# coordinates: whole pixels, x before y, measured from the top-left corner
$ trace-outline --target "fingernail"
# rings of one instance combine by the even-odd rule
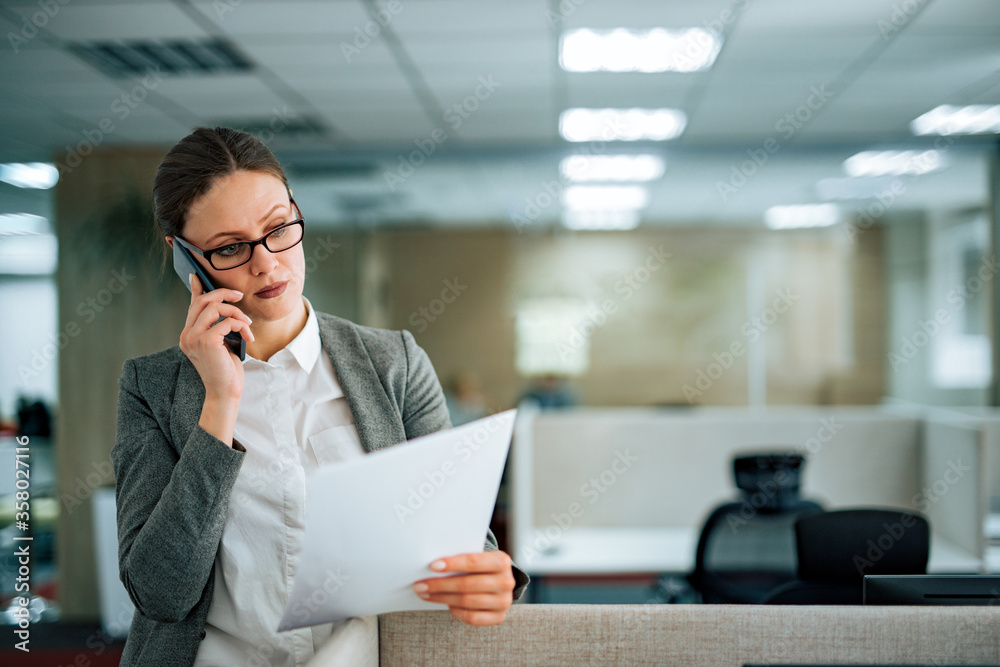
[[[420,596],[419,597],[426,600],[430,597],[428,593],[422,593],[418,595]]]
[[[414,585],[414,590],[419,593],[422,593],[428,590],[428,585],[423,583],[419,583]]]
[[[241,292],[242,291],[237,290],[232,290],[235,292],[241,297],[245,295]]]
[[[189,284],[193,289],[195,275],[194,273],[189,273]]]
[[[432,563],[430,566],[431,569],[440,571],[446,569],[446,563],[440,560]]]

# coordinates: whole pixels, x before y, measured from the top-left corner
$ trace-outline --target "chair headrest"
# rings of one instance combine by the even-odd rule
[[[799,498],[801,472],[806,458],[801,454],[776,452],[744,455],[733,458],[733,469],[736,486],[746,495],[763,498],[764,503],[761,507],[759,502],[755,502],[754,506],[764,510],[778,510]]]

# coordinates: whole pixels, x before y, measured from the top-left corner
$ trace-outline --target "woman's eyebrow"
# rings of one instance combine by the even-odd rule
[[[229,232],[224,232],[211,236],[206,243],[209,245],[216,239],[228,236],[239,236],[243,233],[240,231],[233,231]],[[259,224],[264,222],[273,215],[276,210],[287,206],[283,204],[277,204],[264,216],[261,219]]]

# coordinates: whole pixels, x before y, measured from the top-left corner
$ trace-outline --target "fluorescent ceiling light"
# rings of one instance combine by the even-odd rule
[[[681,110],[667,108],[653,109],[607,109],[572,108],[561,112],[559,128],[561,136],[570,142],[603,141],[667,140],[675,138],[681,134],[686,124],[686,116]]]
[[[567,228],[575,230],[626,230],[635,228],[639,223],[640,218],[638,210],[632,209],[630,210],[564,210],[562,216],[563,225]]]
[[[838,207],[833,204],[818,204],[811,205],[775,206],[768,209],[765,213],[765,222],[770,229],[782,229],[831,226],[840,220],[840,213]]]
[[[562,196],[562,201],[565,208],[577,210],[603,210],[640,209],[645,207],[648,203],[648,192],[645,188],[638,186],[572,186],[565,189]]]
[[[939,150],[907,150],[903,151],[869,151],[861,152],[847,159],[843,164],[846,173],[853,177],[897,175],[920,175],[939,170],[947,166],[947,159],[944,152]]]
[[[57,183],[59,176],[58,171],[54,165],[47,163],[33,162],[35,163],[12,163],[0,164],[0,180],[20,188],[49,189]]]
[[[564,70],[575,72],[593,72],[597,71],[654,73],[659,72],[694,72],[706,70],[712,66],[721,48],[721,38],[715,32],[702,28],[634,30],[619,28],[610,30],[575,29],[564,32],[560,41],[560,64]]]
[[[925,135],[934,134],[943,135],[993,133],[1000,133],[1000,105],[973,105],[961,107],[949,105],[941,105],[913,120],[910,125],[912,132],[916,135]]]
[[[46,234],[51,233],[51,228],[48,219],[36,215],[24,213],[0,214],[0,236],[7,235]]]
[[[665,160],[657,155],[641,155],[594,156],[576,155],[564,157],[560,164],[560,170],[564,179],[577,182],[596,181],[617,181],[640,182],[652,181],[661,177],[665,170]]]

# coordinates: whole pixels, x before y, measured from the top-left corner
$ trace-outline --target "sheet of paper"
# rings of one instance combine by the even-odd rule
[[[371,453],[360,458],[318,468],[307,479],[305,534],[292,591],[278,630],[283,631],[342,619],[403,610],[445,610],[445,605],[422,601],[411,587],[416,580],[440,575],[429,569],[430,563],[439,558],[482,551],[512,435],[517,410],[510,410]]]

